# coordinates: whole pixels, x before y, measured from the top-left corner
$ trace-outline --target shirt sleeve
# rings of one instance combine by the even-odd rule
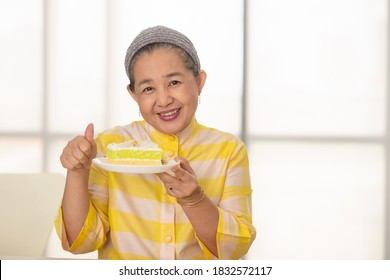
[[[219,259],[240,259],[247,253],[256,236],[256,230],[252,223],[252,190],[250,181],[249,166],[249,162],[246,148],[243,142],[239,141],[238,145],[229,158],[224,189],[221,199],[218,205],[219,219],[216,236],[218,253]]]
[[[66,233],[65,228],[62,217],[62,210],[60,207],[58,214],[55,225],[57,233],[61,241],[62,247],[65,250],[70,252],[74,254],[82,254],[92,252],[99,248],[103,245],[106,240],[106,234],[99,234],[105,227],[97,212],[94,208],[91,202],[90,203],[89,212],[88,212],[84,225],[75,241],[70,245]]]

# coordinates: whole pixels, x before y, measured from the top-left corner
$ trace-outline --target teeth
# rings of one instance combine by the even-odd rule
[[[160,113],[161,116],[167,117],[172,115],[178,112],[178,109],[175,110],[167,113],[162,114],[164,113]]]

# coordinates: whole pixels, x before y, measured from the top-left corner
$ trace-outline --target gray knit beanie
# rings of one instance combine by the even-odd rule
[[[183,34],[173,29],[162,26],[154,26],[156,27],[151,27],[144,30],[137,35],[127,50],[125,60],[125,67],[127,75],[130,78],[129,66],[136,53],[144,47],[150,44],[157,43],[166,43],[171,44],[180,48],[187,52],[194,62],[198,72],[200,69],[200,62],[195,48],[192,42]]]

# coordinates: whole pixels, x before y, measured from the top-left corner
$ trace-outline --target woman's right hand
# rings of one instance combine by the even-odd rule
[[[60,158],[62,166],[70,171],[84,171],[89,170],[92,162],[92,159],[96,157],[97,151],[96,144],[94,140],[94,127],[92,123],[87,126],[85,131],[84,136],[80,135],[69,141],[67,145],[64,149],[62,154]]]

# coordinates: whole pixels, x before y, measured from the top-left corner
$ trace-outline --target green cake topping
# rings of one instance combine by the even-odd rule
[[[163,159],[163,150],[158,147],[156,143],[148,141],[138,143],[135,141],[127,141],[129,142],[116,143],[112,143],[107,146],[107,150],[106,157],[112,160],[154,160],[158,161]]]

